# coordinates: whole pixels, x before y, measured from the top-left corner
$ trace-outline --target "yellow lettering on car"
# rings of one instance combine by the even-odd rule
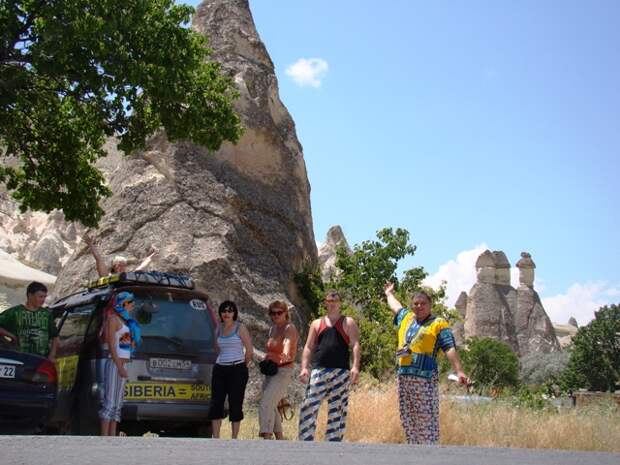
[[[209,400],[211,396],[210,386],[202,384],[184,384],[162,383],[138,383],[130,382],[125,385],[125,401],[138,400]]]
[[[56,361],[56,365],[58,380],[58,391],[64,391],[71,390],[74,384],[77,371],[79,356],[77,355],[70,355],[72,356],[59,357]]]

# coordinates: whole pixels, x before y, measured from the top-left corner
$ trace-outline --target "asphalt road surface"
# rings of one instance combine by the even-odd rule
[[[244,464],[261,465],[400,465],[408,464],[440,465],[551,465],[620,465],[620,454],[550,450],[482,448],[471,447],[417,446],[387,444],[311,443],[292,441],[248,441],[146,437],[115,437],[111,438],[62,436],[0,436],[0,465],[104,465],[108,464],[121,465],[240,465]]]

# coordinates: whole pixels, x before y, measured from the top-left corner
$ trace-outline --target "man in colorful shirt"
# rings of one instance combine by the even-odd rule
[[[394,314],[394,323],[398,329],[398,349],[396,354],[399,360],[399,366],[397,379],[400,415],[407,442],[411,444],[436,444],[439,440],[439,404],[437,355],[440,348],[444,352],[457,375],[459,383],[468,384],[469,380],[461,368],[454,337],[447,321],[442,318],[431,314],[432,298],[425,292],[416,292],[411,300],[412,310],[404,308],[394,295],[394,284],[389,283],[384,287],[388,305]]]
[[[12,307],[0,313],[0,326],[18,337],[18,347],[20,351],[48,357],[54,363],[58,344],[58,333],[51,313],[43,305],[47,296],[47,287],[40,282],[32,282],[27,287],[25,304]]]

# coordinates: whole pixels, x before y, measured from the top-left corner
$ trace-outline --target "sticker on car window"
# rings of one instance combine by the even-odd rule
[[[207,310],[207,305],[203,300],[197,299],[192,299],[189,303],[192,308],[196,310],[203,310],[201,311]]]

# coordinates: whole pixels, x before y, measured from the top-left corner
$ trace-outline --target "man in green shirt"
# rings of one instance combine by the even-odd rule
[[[17,305],[6,310],[0,314],[0,326],[18,337],[18,347],[20,351],[45,356],[51,361],[55,361],[58,344],[58,334],[53,319],[52,313],[43,307],[47,294],[46,286],[38,282],[31,282],[27,288],[25,305]]]

